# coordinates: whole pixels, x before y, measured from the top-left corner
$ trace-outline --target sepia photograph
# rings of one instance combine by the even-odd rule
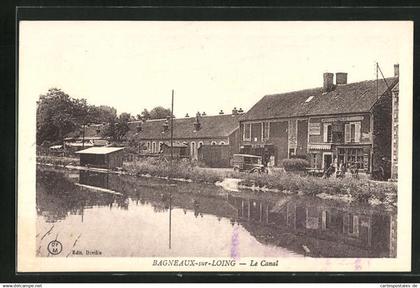
[[[20,21],[18,54],[19,122],[17,216],[17,266],[19,272],[75,271],[368,271],[411,271],[411,177],[413,24],[408,21],[92,21]]]

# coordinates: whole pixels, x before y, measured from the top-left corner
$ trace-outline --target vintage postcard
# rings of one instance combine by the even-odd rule
[[[411,271],[411,171],[413,43],[413,23],[408,21],[287,22],[283,21],[20,21],[18,52],[18,104],[17,272],[79,271],[262,271]]]

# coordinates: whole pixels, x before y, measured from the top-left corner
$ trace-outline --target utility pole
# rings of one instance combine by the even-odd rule
[[[169,249],[171,249],[171,221],[172,223],[171,218],[172,202],[172,197],[171,192],[170,190],[169,197],[169,243],[168,243],[169,245]]]
[[[377,100],[379,99],[378,84],[378,71],[379,65],[377,61],[376,63],[376,92]]]
[[[173,155],[173,120],[174,116],[172,115],[174,115],[173,110],[174,112],[174,91],[172,88],[172,95],[171,112],[171,167],[172,169]]]
[[[85,136],[85,124],[82,124],[83,129],[82,134],[82,147],[84,150]]]

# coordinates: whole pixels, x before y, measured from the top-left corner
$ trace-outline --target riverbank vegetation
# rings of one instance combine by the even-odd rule
[[[382,182],[373,181],[366,179],[358,179],[350,178],[338,179],[333,177],[326,179],[310,176],[303,176],[296,173],[278,170],[270,172],[269,174],[247,173],[236,172],[231,169],[220,169],[202,168],[188,161],[182,160],[174,160],[172,164],[167,160],[156,158],[146,158],[141,160],[124,163],[123,171],[129,175],[138,176],[147,176],[201,183],[215,184],[219,182],[223,182],[226,178],[232,178],[237,179],[241,188],[247,188],[260,191],[268,191],[276,193],[297,194],[312,196],[322,196],[327,198],[332,195],[334,196],[351,198],[353,200],[362,202],[375,201],[379,203],[390,202],[396,203],[397,189],[396,183]],[[57,157],[49,156],[37,156],[37,162],[41,164],[47,164],[57,166],[78,165],[78,159],[74,158]]]
[[[128,163],[125,164],[124,168],[129,173],[133,175],[147,175],[177,179],[187,179],[194,182],[214,183],[222,181],[227,178],[233,178],[240,179],[240,183],[241,187],[247,187],[264,191],[269,190],[273,192],[286,193],[297,193],[314,196],[320,194],[350,196],[355,200],[364,202],[373,197],[383,203],[386,197],[397,194],[397,186],[395,183],[379,182],[363,179],[346,178],[342,179],[333,178],[323,179],[318,177],[306,176],[302,176],[294,173],[281,171],[275,171],[268,174],[255,174],[235,172],[224,169],[204,169],[197,166],[193,165],[186,161],[174,161],[171,168],[171,163],[157,159],[145,159],[145,160]]]

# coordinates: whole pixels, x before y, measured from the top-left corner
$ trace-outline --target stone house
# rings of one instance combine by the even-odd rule
[[[211,116],[197,114],[196,117],[174,118],[173,125],[174,129],[173,134],[174,156],[179,158],[178,152],[183,154],[182,156],[194,160],[198,160],[199,156],[199,151],[202,146],[213,145],[228,147],[229,155],[239,152],[239,120],[242,115],[235,110],[233,114],[223,114]],[[142,120],[129,122],[129,126],[130,130],[127,134],[127,139],[132,139],[128,141],[135,141],[138,148],[138,153],[149,156],[154,156],[163,154],[168,155],[168,148],[170,149],[171,126],[170,119],[158,119],[154,120]],[[181,149],[181,147],[187,147],[187,149]]]
[[[351,83],[347,83],[347,73],[336,73],[336,82],[334,82],[334,73],[323,73],[323,87],[265,96],[252,107],[240,120],[240,144],[241,152],[269,156],[271,165],[280,166],[283,159],[294,157],[304,157],[309,160],[313,169],[322,170],[333,162],[357,166],[359,172],[377,173],[379,178],[386,179],[390,177],[391,171],[392,91],[398,84],[398,71],[395,67],[395,76],[389,78]]]

